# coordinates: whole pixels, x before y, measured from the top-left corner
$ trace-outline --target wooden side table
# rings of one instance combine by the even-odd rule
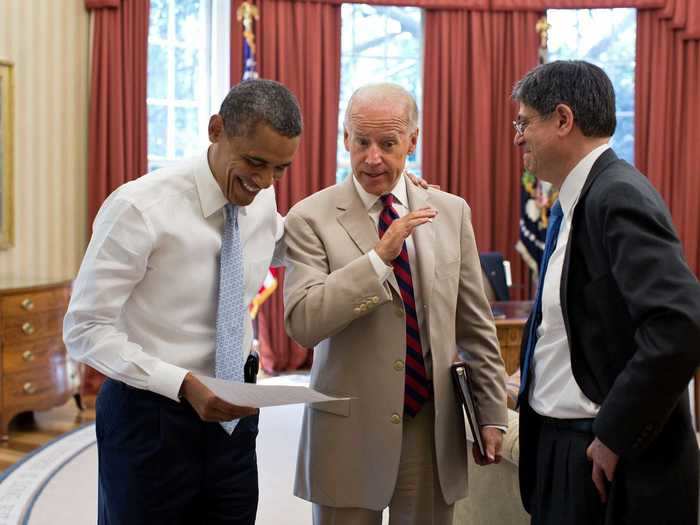
[[[9,422],[16,414],[27,411],[44,410],[63,404],[75,393],[72,379],[69,375],[68,359],[62,340],[62,325],[70,294],[70,282],[51,283],[36,281],[30,285],[27,280],[11,279],[0,279],[0,440],[7,440]]]
[[[532,307],[532,301],[504,301],[491,303],[494,314],[498,338],[501,349],[502,355],[508,375],[515,373],[519,367],[520,361],[520,350],[524,327]]]

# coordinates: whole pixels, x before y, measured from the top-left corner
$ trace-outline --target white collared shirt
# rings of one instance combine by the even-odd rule
[[[219,281],[219,260],[224,222],[224,205],[228,202],[210,171],[206,152],[200,156],[148,174],[115,190],[103,204],[93,224],[93,234],[74,284],[71,300],[64,322],[64,341],[71,356],[110,377],[141,389],[146,389],[176,400],[182,382],[188,371],[214,376],[216,321]],[[283,220],[276,211],[273,187],[261,191],[249,206],[239,208],[239,223],[244,260],[245,300],[247,305],[258,291],[277,248],[276,262],[281,261]],[[252,326],[249,319],[245,324],[243,356],[248,354],[252,340]]]
[[[542,320],[537,330],[538,338],[534,352],[533,365],[533,379],[531,383],[529,401],[530,405],[538,414],[550,417],[566,419],[595,417],[600,409],[598,405],[586,397],[576,382],[572,371],[569,345],[560,302],[560,289],[563,266],[574,210],[591,169],[597,158],[608,149],[610,145],[606,144],[593,150],[578,163],[565,179],[560,189],[559,198],[563,213],[563,218],[560,228],[555,249],[549,261],[545,277],[542,298]]]
[[[423,305],[421,295],[420,279],[417,269],[417,259],[415,246],[411,235],[406,240],[406,245],[411,267],[412,279],[414,287],[414,298],[416,306],[416,311],[421,341],[428,377],[432,377],[432,365],[429,355],[429,340],[423,312]],[[357,192],[365,207],[373,223],[378,231],[378,220],[383,208],[381,197],[367,192],[352,174],[351,174]],[[400,218],[410,212],[407,194],[405,177],[401,175],[390,192],[394,197],[394,208]],[[374,250],[367,253],[381,283],[386,281],[393,272],[393,267],[386,265]]]

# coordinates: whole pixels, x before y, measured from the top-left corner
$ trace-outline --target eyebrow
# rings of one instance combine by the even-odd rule
[[[248,160],[252,160],[252,161],[261,163],[266,165],[271,164],[268,160],[263,158],[254,156],[249,156],[243,156]],[[275,166],[277,167],[286,168],[290,166],[292,162],[288,162],[277,165]]]

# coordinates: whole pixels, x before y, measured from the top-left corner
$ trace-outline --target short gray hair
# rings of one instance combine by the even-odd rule
[[[346,109],[344,119],[344,127],[348,130],[353,102],[358,98],[369,95],[370,96],[394,101],[402,98],[406,105],[406,111],[411,133],[418,127],[418,110],[416,102],[412,95],[404,88],[398,84],[390,83],[378,83],[363,86],[354,91],[349,100]]]
[[[223,120],[226,134],[232,137],[247,135],[253,132],[259,124],[267,124],[280,135],[291,138],[299,136],[303,128],[301,113],[297,99],[291,91],[279,82],[263,79],[245,80],[232,87],[222,103],[219,113]]]

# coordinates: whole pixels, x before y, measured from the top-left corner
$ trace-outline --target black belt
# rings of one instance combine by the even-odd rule
[[[568,430],[585,433],[593,434],[593,426],[594,418],[585,418],[569,419],[553,418],[537,414],[543,424],[561,430]]]

